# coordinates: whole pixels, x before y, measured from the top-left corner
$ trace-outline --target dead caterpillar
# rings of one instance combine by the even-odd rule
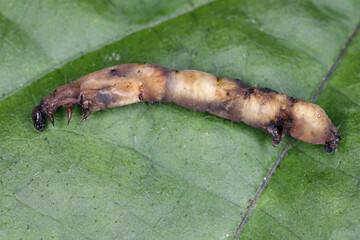
[[[326,152],[331,152],[336,149],[341,138],[338,130],[331,122],[324,110],[317,105],[296,99],[267,88],[251,88],[240,80],[227,78],[218,78],[208,73],[192,70],[177,71],[153,64],[125,64],[108,68],[83,76],[74,82],[57,87],[53,94],[47,96],[41,100],[40,105],[35,107],[32,113],[32,117],[36,131],[43,131],[48,117],[53,125],[54,123],[53,116],[58,107],[62,106],[66,108],[69,122],[71,118],[72,110],[76,105],[82,105],[84,122],[90,113],[104,109],[140,102],[146,101],[152,104],[156,102],[173,102],[184,107],[203,112],[207,112],[237,122],[242,122],[266,132],[273,137],[272,145],[276,146],[280,143],[288,131],[292,137],[314,144],[324,144]]]

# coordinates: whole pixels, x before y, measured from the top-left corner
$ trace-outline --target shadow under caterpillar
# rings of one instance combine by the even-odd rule
[[[240,80],[227,78],[218,78],[210,74],[201,71],[189,70],[178,71],[153,64],[125,64],[108,68],[83,76],[74,82],[57,87],[52,94],[45,97],[41,100],[40,105],[35,107],[32,114],[35,130],[43,131],[48,117],[54,125],[54,114],[58,107],[62,106],[66,108],[69,122],[71,118],[73,108],[77,105],[81,105],[83,112],[83,122],[90,113],[107,108],[122,106],[134,103],[146,101],[152,104],[156,102],[173,102],[184,107],[203,112],[207,112],[237,122],[242,122],[264,131],[273,137],[272,144],[277,147],[288,131],[293,138],[314,144],[324,144],[326,152],[331,152],[336,149],[341,138],[339,132],[322,108],[315,104],[290,97],[285,94],[279,94],[275,91],[268,88],[251,88]]]

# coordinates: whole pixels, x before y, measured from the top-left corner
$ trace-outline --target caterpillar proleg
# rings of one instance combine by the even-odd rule
[[[71,118],[72,110],[76,105],[82,105],[84,122],[90,113],[107,108],[111,108],[145,101],[151,104],[158,102],[173,102],[181,106],[198,111],[210,113],[235,122],[243,122],[253,127],[261,129],[273,137],[272,145],[277,146],[288,132],[291,136],[300,140],[314,144],[324,144],[326,152],[331,152],[336,149],[341,138],[339,132],[322,108],[315,104],[290,97],[285,94],[280,94],[268,88],[257,88],[251,87],[239,80],[227,78],[218,78],[208,73],[194,70],[188,70],[178,71],[153,64],[125,64],[108,68],[86,75],[71,83],[60,86],[55,89],[54,93],[45,97],[41,100],[40,105],[35,107],[32,114],[35,130],[43,131],[48,117],[54,125],[54,114],[58,107],[62,106],[66,108],[69,122]]]

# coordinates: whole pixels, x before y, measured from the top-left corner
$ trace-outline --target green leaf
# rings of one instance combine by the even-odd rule
[[[2,49],[0,61],[0,79],[4,79],[0,84],[0,99],[10,95],[32,82],[37,80],[46,73],[51,72],[57,67],[68,61],[93,50],[127,36],[142,29],[146,29],[191,11],[210,1],[208,0],[193,0],[188,2],[176,1],[162,1],[158,0],[144,1],[140,0],[132,1],[89,1],[83,0],[58,2],[53,0],[49,1],[36,0],[31,2],[22,0],[17,1],[5,0],[0,2],[0,48]]]
[[[326,156],[315,146],[296,141],[289,152],[289,156],[285,158],[258,203],[242,233],[241,239],[324,239],[357,239],[360,234],[360,200],[359,196],[360,188],[359,182],[360,176],[360,126],[358,122],[360,118],[360,100],[359,96],[360,88],[360,37],[357,36],[351,46],[346,50],[346,54],[320,96],[318,103],[326,109],[329,115],[337,125],[342,135],[342,140],[337,153]]]
[[[157,1],[78,1],[52,1],[0,1],[0,127],[0,210],[0,239],[221,239],[233,237],[249,205],[249,200],[254,198],[268,171],[274,164],[289,138],[277,148],[272,148],[270,136],[243,124],[237,124],[206,113],[197,113],[172,104],[136,104],[93,113],[84,123],[80,123],[80,109],[76,110],[69,126],[63,108],[55,114],[55,126],[49,125],[42,134],[34,130],[31,118],[32,108],[56,87],[86,74],[109,66],[132,62],[161,64],[174,69],[194,69],[211,73],[221,77],[239,78],[250,85],[268,87],[306,101],[311,99],[359,21],[360,5],[357,0],[321,1]],[[339,126],[343,139],[337,153],[329,155],[321,147],[293,140],[289,153],[250,216],[250,220],[243,230],[243,237],[255,239],[275,233],[274,238],[310,238],[351,237],[359,227],[357,206],[358,202],[359,158],[358,97],[357,92],[359,75],[358,52],[354,43],[320,97],[319,103],[327,112],[335,125]]]

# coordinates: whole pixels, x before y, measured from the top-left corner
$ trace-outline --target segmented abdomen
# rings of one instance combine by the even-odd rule
[[[273,145],[277,146],[288,131],[292,136],[301,140],[315,144],[325,144],[325,149],[329,152],[336,148],[340,139],[340,134],[328,117],[323,109],[316,105],[309,102],[301,101],[267,88],[251,88],[240,80],[225,78],[219,78],[204,72],[193,70],[177,71],[153,64],[126,64],[107,68],[87,75],[72,83],[61,86],[55,89],[54,94],[46,96],[39,105],[34,108],[33,116],[34,125],[37,130],[42,131],[48,117],[53,124],[53,115],[57,108],[61,106],[67,108],[69,121],[71,117],[72,109],[77,105],[81,105],[84,113],[83,122],[90,113],[107,108],[116,107],[144,101],[151,103],[160,102],[173,102],[184,107],[203,112],[208,112],[233,121],[242,122],[265,131],[273,137]]]

